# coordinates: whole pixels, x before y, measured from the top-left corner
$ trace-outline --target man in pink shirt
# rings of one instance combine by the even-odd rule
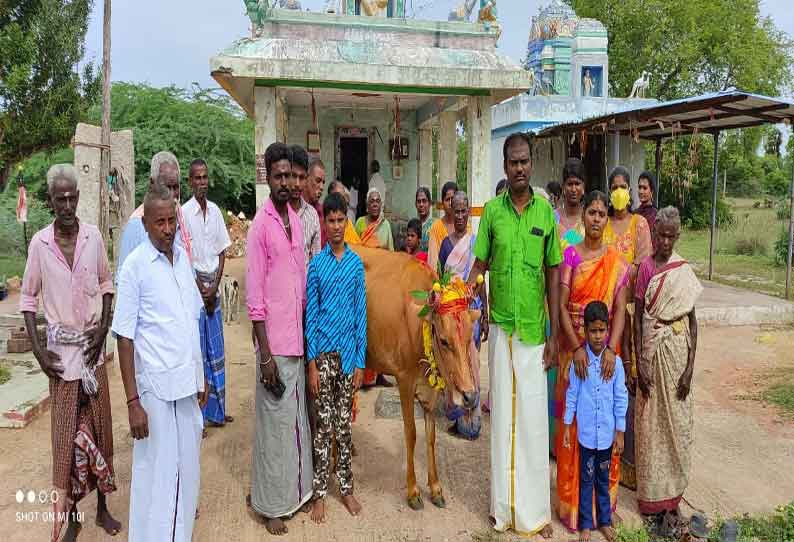
[[[296,180],[292,172],[292,154],[289,147],[281,143],[275,143],[266,148],[265,161],[270,197],[257,212],[247,238],[247,307],[253,326],[257,350],[256,423],[249,505],[259,514],[264,516],[267,530],[272,534],[281,535],[288,531],[283,519],[289,517],[308,503],[312,496],[313,472],[312,445],[306,408],[303,325],[306,273],[303,236],[300,219],[289,204],[291,190],[295,189]]]
[[[79,221],[75,214],[79,196],[76,171],[70,164],[52,166],[47,174],[48,198],[55,215],[54,222],[34,235],[31,241],[21,292],[20,307],[36,358],[48,378],[51,401],[51,429],[53,460],[53,483],[59,496],[55,504],[56,520],[53,526],[53,540],[57,540],[64,525],[65,512],[69,512],[65,540],[75,540],[81,527],[77,519],[76,502],[98,487],[96,523],[112,536],[119,533],[122,525],[107,510],[105,495],[116,489],[113,467],[113,439],[108,382],[104,364],[104,344],[109,328],[113,287],[105,247],[99,230],[94,226]],[[47,341],[44,345],[38,339],[35,318],[39,303],[42,303],[47,323]]]

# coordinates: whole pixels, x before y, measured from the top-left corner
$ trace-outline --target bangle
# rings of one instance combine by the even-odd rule
[[[139,396],[137,393],[135,396],[128,400],[127,401],[127,405],[130,406],[133,402],[138,401],[139,401]]]
[[[268,360],[263,362],[259,362],[260,366],[262,366],[263,367],[268,365],[273,362],[273,359],[272,354],[268,359]]]

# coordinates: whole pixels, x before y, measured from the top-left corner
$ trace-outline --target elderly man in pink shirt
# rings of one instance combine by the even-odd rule
[[[270,196],[257,213],[247,237],[247,306],[253,326],[257,351],[256,421],[249,505],[259,514],[264,516],[267,530],[272,534],[280,535],[288,532],[284,520],[308,503],[312,495],[313,471],[311,438],[306,408],[303,327],[306,276],[304,257],[304,239],[299,217],[289,205],[290,194],[297,183],[292,173],[292,154],[290,148],[281,143],[275,143],[266,148],[265,163]]]
[[[104,344],[109,328],[113,287],[105,247],[99,230],[94,226],[79,221],[75,213],[79,196],[76,171],[70,164],[52,166],[47,174],[48,198],[55,215],[54,223],[36,233],[31,240],[21,293],[20,307],[36,358],[48,378],[51,402],[51,430],[53,461],[53,483],[58,494],[52,540],[58,540],[68,511],[68,524],[64,540],[75,540],[81,527],[77,519],[76,503],[97,487],[98,501],[96,523],[112,536],[121,531],[121,524],[110,515],[104,496],[116,489],[112,462],[113,440],[108,382],[104,364]],[[45,345],[38,340],[35,317],[40,301],[43,306],[47,327],[47,340]]]

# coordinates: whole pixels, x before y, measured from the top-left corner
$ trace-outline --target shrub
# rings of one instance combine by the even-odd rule
[[[790,203],[788,199],[783,199],[776,202],[774,207],[775,209],[776,216],[778,220],[789,220],[790,214]]]
[[[755,256],[765,256],[767,253],[767,246],[766,241],[762,235],[760,233],[753,235],[748,235],[736,238],[734,248],[734,253],[738,255]]]
[[[788,247],[789,239],[788,229],[784,227],[780,232],[774,246],[774,254],[777,265],[785,266],[787,262]]]

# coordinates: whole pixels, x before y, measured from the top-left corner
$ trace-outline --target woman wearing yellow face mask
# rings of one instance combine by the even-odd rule
[[[631,213],[629,185],[630,174],[625,167],[617,166],[609,176],[611,214],[604,231],[604,242],[615,247],[630,266],[629,292],[633,292],[638,266],[652,251],[651,235],[647,221],[642,215]],[[632,343],[633,315],[633,301],[627,305],[627,320],[623,335],[622,346],[624,368],[629,395],[626,430],[624,436],[624,450],[621,460],[621,484],[636,490],[636,480],[634,442],[634,409],[636,386],[636,370],[634,350]]]

